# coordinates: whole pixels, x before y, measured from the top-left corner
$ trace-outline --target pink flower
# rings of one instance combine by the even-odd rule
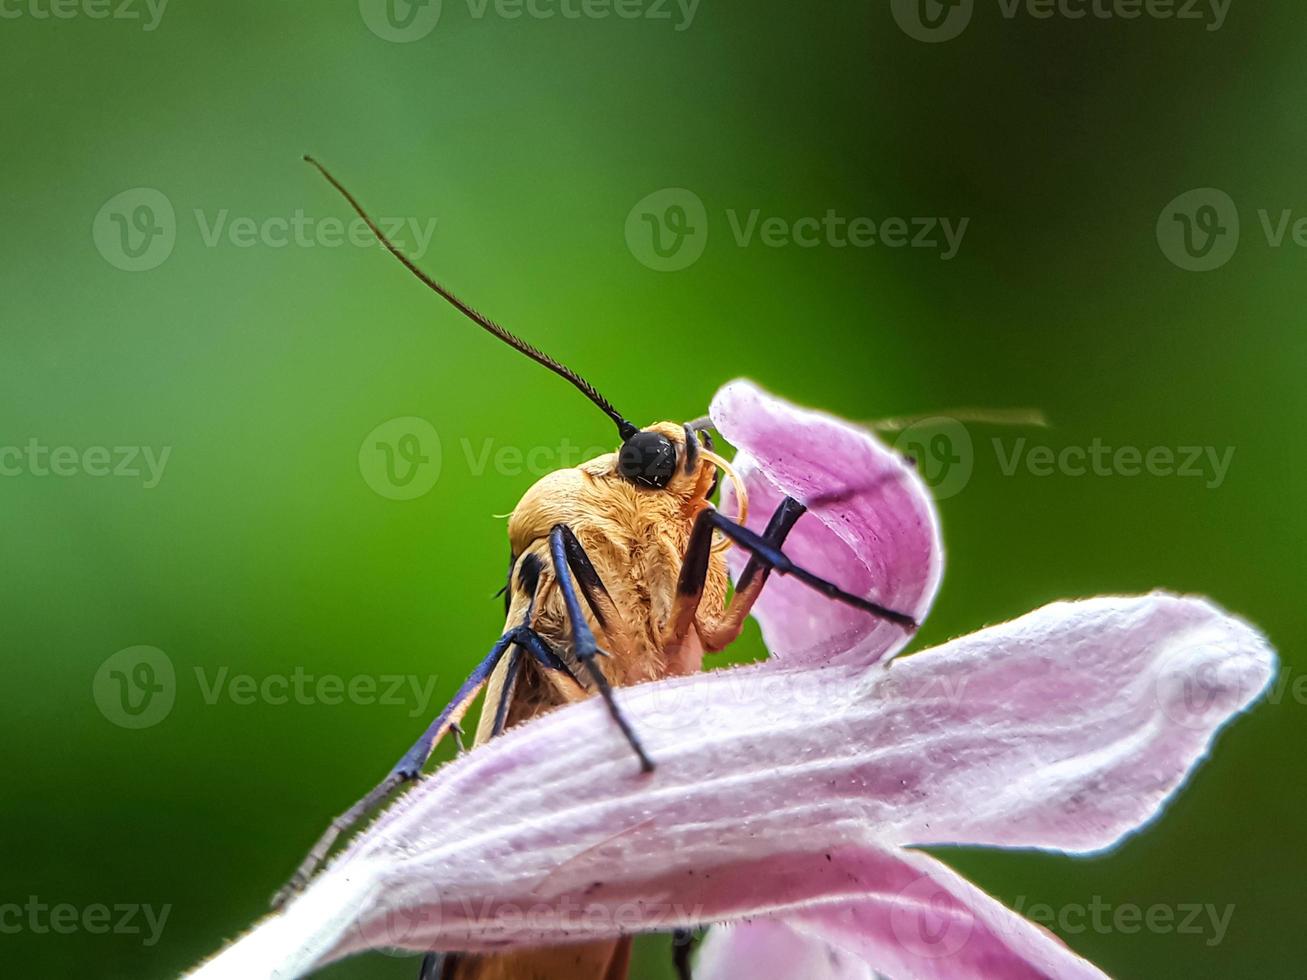
[[[1276,657],[1258,631],[1204,600],[1163,594],[1054,603],[1019,619],[880,666],[906,642],[902,629],[837,606],[788,579],[773,576],[755,610],[775,659],[763,664],[626,688],[618,697],[659,767],[642,776],[600,702],[587,701],[526,724],[438,770],[385,813],[292,903],[196,971],[198,977],[294,977],[355,952],[376,948],[492,950],[513,944],[562,943],[715,922],[698,960],[696,978],[991,978],[1103,976],[1050,934],[1000,904],[914,845],[969,844],[1089,853],[1110,847],[1155,817],[1208,750],[1217,731],[1265,689]],[[925,615],[938,584],[942,559],[933,505],[912,470],[866,433],[846,423],[789,406],[745,382],[733,382],[712,403],[715,424],[738,448],[757,528],[785,492],[813,505],[787,542],[787,553],[844,587],[890,607]]]

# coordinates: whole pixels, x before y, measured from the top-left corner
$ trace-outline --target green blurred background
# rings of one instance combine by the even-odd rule
[[[980,0],[960,37],[927,44],[899,26],[887,2],[716,2],[637,19],[519,16],[448,0],[433,31],[421,7],[405,42],[388,40],[382,4],[176,0],[157,14],[97,19],[93,0],[46,18],[49,0],[20,0],[0,20],[5,235],[0,243],[0,445],[12,447],[0,485],[4,778],[0,902],[170,906],[161,936],[22,930],[0,936],[6,976],[173,976],[253,921],[325,821],[385,771],[498,632],[505,513],[551,459],[612,441],[609,423],[562,383],[464,323],[375,249],[330,242],[345,207],[298,158],[317,153],[380,215],[437,222],[422,262],[476,304],[584,372],[636,421],[699,415],[720,383],[744,374],[789,397],[855,418],[948,414],[959,407],[1038,407],[1052,427],[946,426],[947,452],[924,467],[940,484],[949,566],[922,644],[931,644],[1065,596],[1169,588],[1206,594],[1263,626],[1282,654],[1281,688],[1233,727],[1164,820],[1106,857],[959,851],[946,858],[1010,905],[1234,906],[1225,934],[1089,929],[1063,938],[1116,976],[1289,977],[1302,967],[1302,705],[1293,697],[1307,621],[1301,589],[1306,256],[1290,235],[1273,246],[1257,213],[1307,215],[1301,3],[1236,0],[1218,30],[1213,20],[1036,17]],[[731,227],[766,217],[970,218],[953,259],[932,248],[739,245]],[[1003,472],[1020,438],[1028,445],[1235,448],[1227,474],[1198,476]],[[1227,193],[1243,222],[1238,251],[1212,272],[1184,271],[1158,246],[1158,215],[1182,192],[1211,186]],[[285,703],[205,690],[221,678],[294,676],[436,678],[429,703]],[[413,500],[391,499],[364,437],[389,419],[425,418],[440,438],[438,480]],[[638,202],[661,188],[685,188],[704,204],[678,271],[661,271]],[[176,679],[143,716],[118,709],[111,654],[143,644],[163,651]],[[98,476],[98,447],[171,447],[161,476]],[[377,954],[328,970],[332,978],[416,976],[416,959]],[[26,456],[30,442],[76,449],[59,477]],[[638,977],[671,976],[662,939],[641,945]],[[303,212],[311,247],[253,227]],[[761,655],[754,628],[734,656]]]

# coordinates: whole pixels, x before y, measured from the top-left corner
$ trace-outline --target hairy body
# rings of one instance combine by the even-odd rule
[[[487,691],[475,741],[484,742],[510,727],[558,706],[599,693],[647,773],[655,768],[612,695],[611,688],[699,670],[704,653],[722,649],[736,638],[770,571],[791,575],[827,596],[915,630],[914,618],[845,591],[791,561],[780,549],[805,505],[786,496],[760,536],[743,526],[748,504],[743,485],[725,461],[713,454],[702,424],[661,422],[641,430],[629,421],[584,377],[469,306],[421,269],[390,240],[349,191],[314,158],[305,157],[346,200],[382,244],[416,278],[486,332],[570,383],[617,425],[622,450],[546,476],[528,491],[509,519],[511,555],[505,630],[452,700],[376,787],[332,821],[272,903],[278,908],[305,885],[340,837],[401,787],[419,778],[437,743],[454,731],[483,688]],[[451,955],[442,961],[432,953],[423,961],[422,980],[441,974],[443,980],[621,980],[626,976],[631,941],[627,936],[612,942],[491,954]],[[741,511],[733,520],[717,513],[709,502],[720,468],[732,479]],[[752,555],[728,601],[724,549],[730,541]],[[675,961],[682,976],[689,976],[685,945]]]
[[[679,580],[696,518],[708,506],[717,466],[705,457],[687,473],[683,466],[665,492],[652,493],[619,476],[617,453],[546,475],[526,493],[510,517],[508,529],[513,559],[505,630],[525,621],[557,651],[572,673],[544,669],[536,661],[524,658],[509,690],[509,659],[502,661],[489,681],[476,737],[478,744],[494,736],[495,706],[507,699],[506,728],[557,707],[595,694],[594,688],[576,681],[585,676],[576,657],[571,626],[549,555],[551,530],[561,524],[570,527],[593,564],[611,600],[611,608],[589,606],[583,610],[601,648],[608,654],[598,664],[611,685],[621,686],[699,670],[705,649],[720,649],[727,604],[728,575],[722,549],[709,549],[707,572],[688,629],[678,628],[677,617],[690,600],[677,601]],[[515,950],[503,953],[450,956],[445,965],[443,980],[624,980],[628,973],[630,937],[605,942]],[[682,427],[664,423],[650,428],[675,440],[682,460],[686,436]],[[527,590],[535,576],[522,574],[525,567],[539,568],[534,590]]]

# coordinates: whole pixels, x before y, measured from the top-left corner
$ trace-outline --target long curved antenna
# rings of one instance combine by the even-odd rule
[[[323,176],[345,199],[386,249],[422,282],[482,328],[507,344],[571,383],[599,408],[617,425],[621,437],[624,441],[637,431],[637,427],[623,417],[593,385],[577,373],[472,308],[422,270],[386,236],[353,195],[315,158],[306,154],[303,159],[317,169]]]

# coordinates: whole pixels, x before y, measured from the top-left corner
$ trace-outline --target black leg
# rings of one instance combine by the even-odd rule
[[[895,623],[909,631],[915,631],[919,625],[913,617],[846,592],[830,582],[794,564],[780,549],[749,529],[710,509],[704,512],[713,525],[736,544],[748,551],[762,564],[783,575],[791,575],[815,590],[831,598]]]
[[[610,713],[639,759],[643,771],[651,772],[654,766],[616,702],[609,682],[595,662],[595,658],[602,653],[591,629],[582,612],[567,553],[567,539],[571,532],[565,525],[560,524],[551,529],[550,548],[556,578],[563,596],[570,624],[575,655],[606,703]],[[581,549],[578,541],[575,548]]]
[[[521,650],[515,646],[508,655],[509,659],[498,704],[496,708],[492,730],[491,738],[502,734],[506,727],[508,711],[521,667]]]
[[[807,510],[806,506],[793,498],[786,496],[771,517],[763,534],[763,539],[778,550],[784,543],[796,522]],[[736,584],[737,592],[747,590],[755,577],[761,572],[763,585],[771,572],[771,566],[760,561],[756,555],[752,555]]]
[[[585,550],[570,527],[560,524],[556,529],[562,538],[567,563],[580,589],[601,627],[608,629],[616,624],[616,608],[607,589]]]
[[[446,959],[445,953],[429,952],[424,955],[421,964],[418,980],[442,980]]]
[[[678,581],[676,598],[663,635],[664,650],[670,655],[677,655],[696,622],[712,554],[716,512],[709,506],[699,513],[692,528]],[[710,617],[699,624],[699,634],[707,653],[722,649],[737,637],[744,620],[759,596],[772,567],[752,556],[735,586],[735,594],[723,615]],[[806,511],[806,506],[787,496],[773,513],[762,538],[774,548],[781,546],[797,521]]]
[[[691,958],[696,945],[696,938],[692,929],[676,929],[672,935],[672,952],[673,964],[678,980],[692,980]]]
[[[417,778],[441,738],[455,727],[484,685],[506,651],[515,644],[524,647],[548,669],[566,669],[561,660],[531,629],[524,625],[508,631],[494,645],[487,656],[462,685],[454,698],[376,787],[333,821],[315,844],[290,880],[272,899],[273,908],[278,908],[303,887],[327,855],[338,837],[383,802],[400,786]]]

